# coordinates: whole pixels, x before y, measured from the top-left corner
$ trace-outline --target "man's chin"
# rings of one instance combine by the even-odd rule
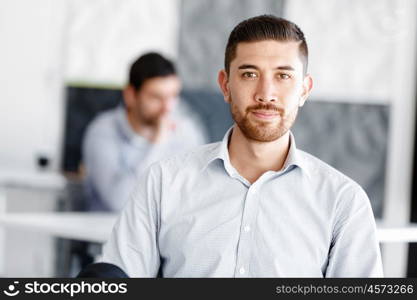
[[[161,121],[164,119],[161,117],[155,117],[153,118],[146,118],[144,121],[144,122],[147,126],[151,126],[154,127],[161,123]]]
[[[259,124],[256,126],[239,126],[240,129],[245,137],[251,140],[253,140],[259,142],[272,142],[278,139],[283,136],[285,132],[279,128],[277,128],[268,124],[264,126],[259,126]]]
[[[251,135],[248,137],[247,135],[247,139],[248,138],[255,141],[265,143],[273,142],[279,139],[282,135],[278,134],[273,134],[267,133],[265,134]]]

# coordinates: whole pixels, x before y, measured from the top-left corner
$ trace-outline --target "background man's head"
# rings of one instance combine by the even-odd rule
[[[230,104],[232,116],[241,132],[249,139],[261,142],[268,142],[276,140],[288,132],[295,120],[298,112],[298,108],[302,106],[307,98],[312,87],[312,78],[307,74],[308,54],[308,48],[302,31],[293,23],[287,20],[269,15],[264,15],[245,20],[236,26],[231,33],[226,47],[225,58],[225,69],[220,71],[218,80],[226,101]]]
[[[181,88],[181,84],[176,72],[173,62],[156,53],[147,53],[138,58],[131,66],[129,74],[129,82],[124,91],[124,99],[128,113],[132,115],[138,122],[149,125],[154,125],[171,112],[177,101]]]

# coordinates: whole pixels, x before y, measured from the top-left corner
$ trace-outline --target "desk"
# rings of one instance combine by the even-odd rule
[[[64,177],[59,174],[50,172],[32,172],[26,172],[19,170],[14,171],[8,170],[0,170],[0,215],[5,217],[13,213],[19,214],[30,213],[48,213],[56,211],[62,206],[63,200],[66,195],[66,181]],[[29,226],[33,226],[33,224],[29,224],[21,230],[16,230],[12,227],[6,230],[0,229],[0,274],[4,276],[17,277],[48,277],[54,275],[55,269],[56,243],[52,235],[28,231],[25,229]]]
[[[409,223],[408,225],[404,226],[393,227],[381,224],[378,224],[377,226],[378,232],[377,230],[378,240],[382,243],[395,243],[393,242],[402,243],[406,243],[417,242],[417,223]]]
[[[64,188],[66,183],[66,179],[62,174],[55,172],[37,171],[13,170],[0,170],[0,186],[17,186],[22,188],[26,187],[27,188],[47,189],[56,190],[60,190]]]
[[[0,226],[7,228],[12,228],[21,229],[33,232],[49,234],[56,237],[80,240],[100,243],[104,243],[110,235],[113,226],[117,218],[116,214],[77,212],[49,212],[45,213],[8,213],[0,215]]]
[[[107,240],[110,235],[113,226],[117,218],[117,214],[103,213],[73,212],[50,212],[48,213],[8,213],[0,215],[0,225],[9,228],[18,228],[30,231],[49,234],[57,237],[88,241],[92,242],[103,243]],[[392,227],[381,224],[377,224],[377,235],[380,243],[417,242],[417,223],[412,223],[406,226]]]

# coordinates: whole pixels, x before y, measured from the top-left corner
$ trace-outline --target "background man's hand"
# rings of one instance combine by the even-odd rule
[[[151,142],[155,144],[160,143],[166,140],[169,136],[171,134],[175,131],[176,127],[176,123],[167,117],[161,117],[155,128],[154,134],[151,138]]]

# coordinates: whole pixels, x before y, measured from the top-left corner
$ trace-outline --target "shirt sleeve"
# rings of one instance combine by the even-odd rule
[[[131,196],[114,227],[110,238],[103,248],[103,262],[110,263],[116,265],[126,272],[129,277],[156,277],[160,266],[160,258],[157,240],[159,228],[159,210],[160,186],[160,181],[151,168],[138,182],[137,186]]]
[[[333,237],[330,249],[328,265],[325,273],[325,277],[383,277],[382,265],[379,244],[377,238],[376,226],[370,202],[365,192],[358,186],[354,190],[347,193],[341,200],[336,209],[336,219],[333,233]]]

